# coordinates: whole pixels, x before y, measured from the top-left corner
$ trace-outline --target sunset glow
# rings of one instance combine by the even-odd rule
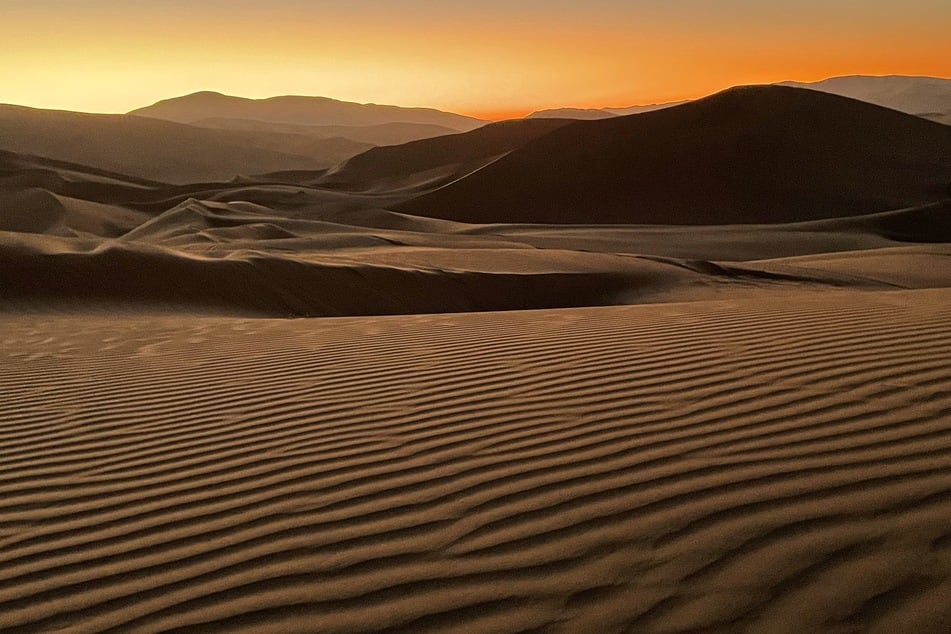
[[[132,2],[42,0],[33,2],[0,1],[0,102],[94,112],[123,112],[166,98],[206,89],[251,98],[287,94],[321,95],[351,101],[434,107],[494,119],[518,116],[547,107],[617,107],[701,96],[732,85],[790,80],[811,81],[842,74],[903,74],[951,76],[951,5],[943,0],[913,0],[906,3],[840,0],[781,3],[746,0],[712,1],[550,1],[454,3],[419,0],[396,2],[360,0],[346,2],[282,0],[267,3],[175,0]]]

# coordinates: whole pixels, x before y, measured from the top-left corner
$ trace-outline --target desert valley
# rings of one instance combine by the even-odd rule
[[[697,100],[619,109],[557,109],[496,123],[442,111],[299,97],[251,100],[205,91],[113,116],[0,105],[0,631],[541,632],[951,632],[951,79],[846,76],[820,83],[737,86]]]

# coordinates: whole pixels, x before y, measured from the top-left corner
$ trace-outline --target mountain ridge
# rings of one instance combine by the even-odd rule
[[[305,125],[372,125],[386,123],[416,123],[440,125],[460,131],[469,131],[487,123],[475,118],[430,108],[357,103],[319,96],[288,95],[257,99],[239,97],[211,91],[201,91],[186,95],[161,100],[148,106],[132,110],[128,114],[186,123],[191,123],[204,119],[246,119],[266,122]]]

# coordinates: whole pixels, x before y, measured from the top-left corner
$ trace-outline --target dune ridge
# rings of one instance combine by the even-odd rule
[[[2,316],[3,361],[0,441],[0,626],[8,631],[282,631],[526,631],[534,629],[665,632],[697,629],[796,632],[818,628],[937,632],[951,625],[947,599],[951,574],[951,381],[951,293],[932,290],[858,295],[851,291],[675,305],[413,317],[283,321],[206,318],[183,324],[175,317],[96,318]]]
[[[368,189],[391,191],[406,188],[434,188],[465,176],[504,155],[567,124],[567,121],[555,119],[526,119],[490,124],[466,133],[419,140],[396,146],[373,148],[346,161],[320,176],[314,183],[322,186],[355,190]]]
[[[810,90],[776,86],[737,87],[690,104],[632,116],[572,123],[532,141],[469,176],[395,206],[398,211],[474,223],[505,222],[584,224],[732,224],[793,222],[884,211],[944,200],[951,196],[951,127],[851,99]]]

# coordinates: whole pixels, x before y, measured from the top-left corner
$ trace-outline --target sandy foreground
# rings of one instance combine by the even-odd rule
[[[0,317],[0,629],[7,631],[290,631],[648,632],[723,631],[947,632],[951,618],[951,289],[876,291],[831,289],[687,303],[465,314],[287,320],[157,314],[7,314]]]

